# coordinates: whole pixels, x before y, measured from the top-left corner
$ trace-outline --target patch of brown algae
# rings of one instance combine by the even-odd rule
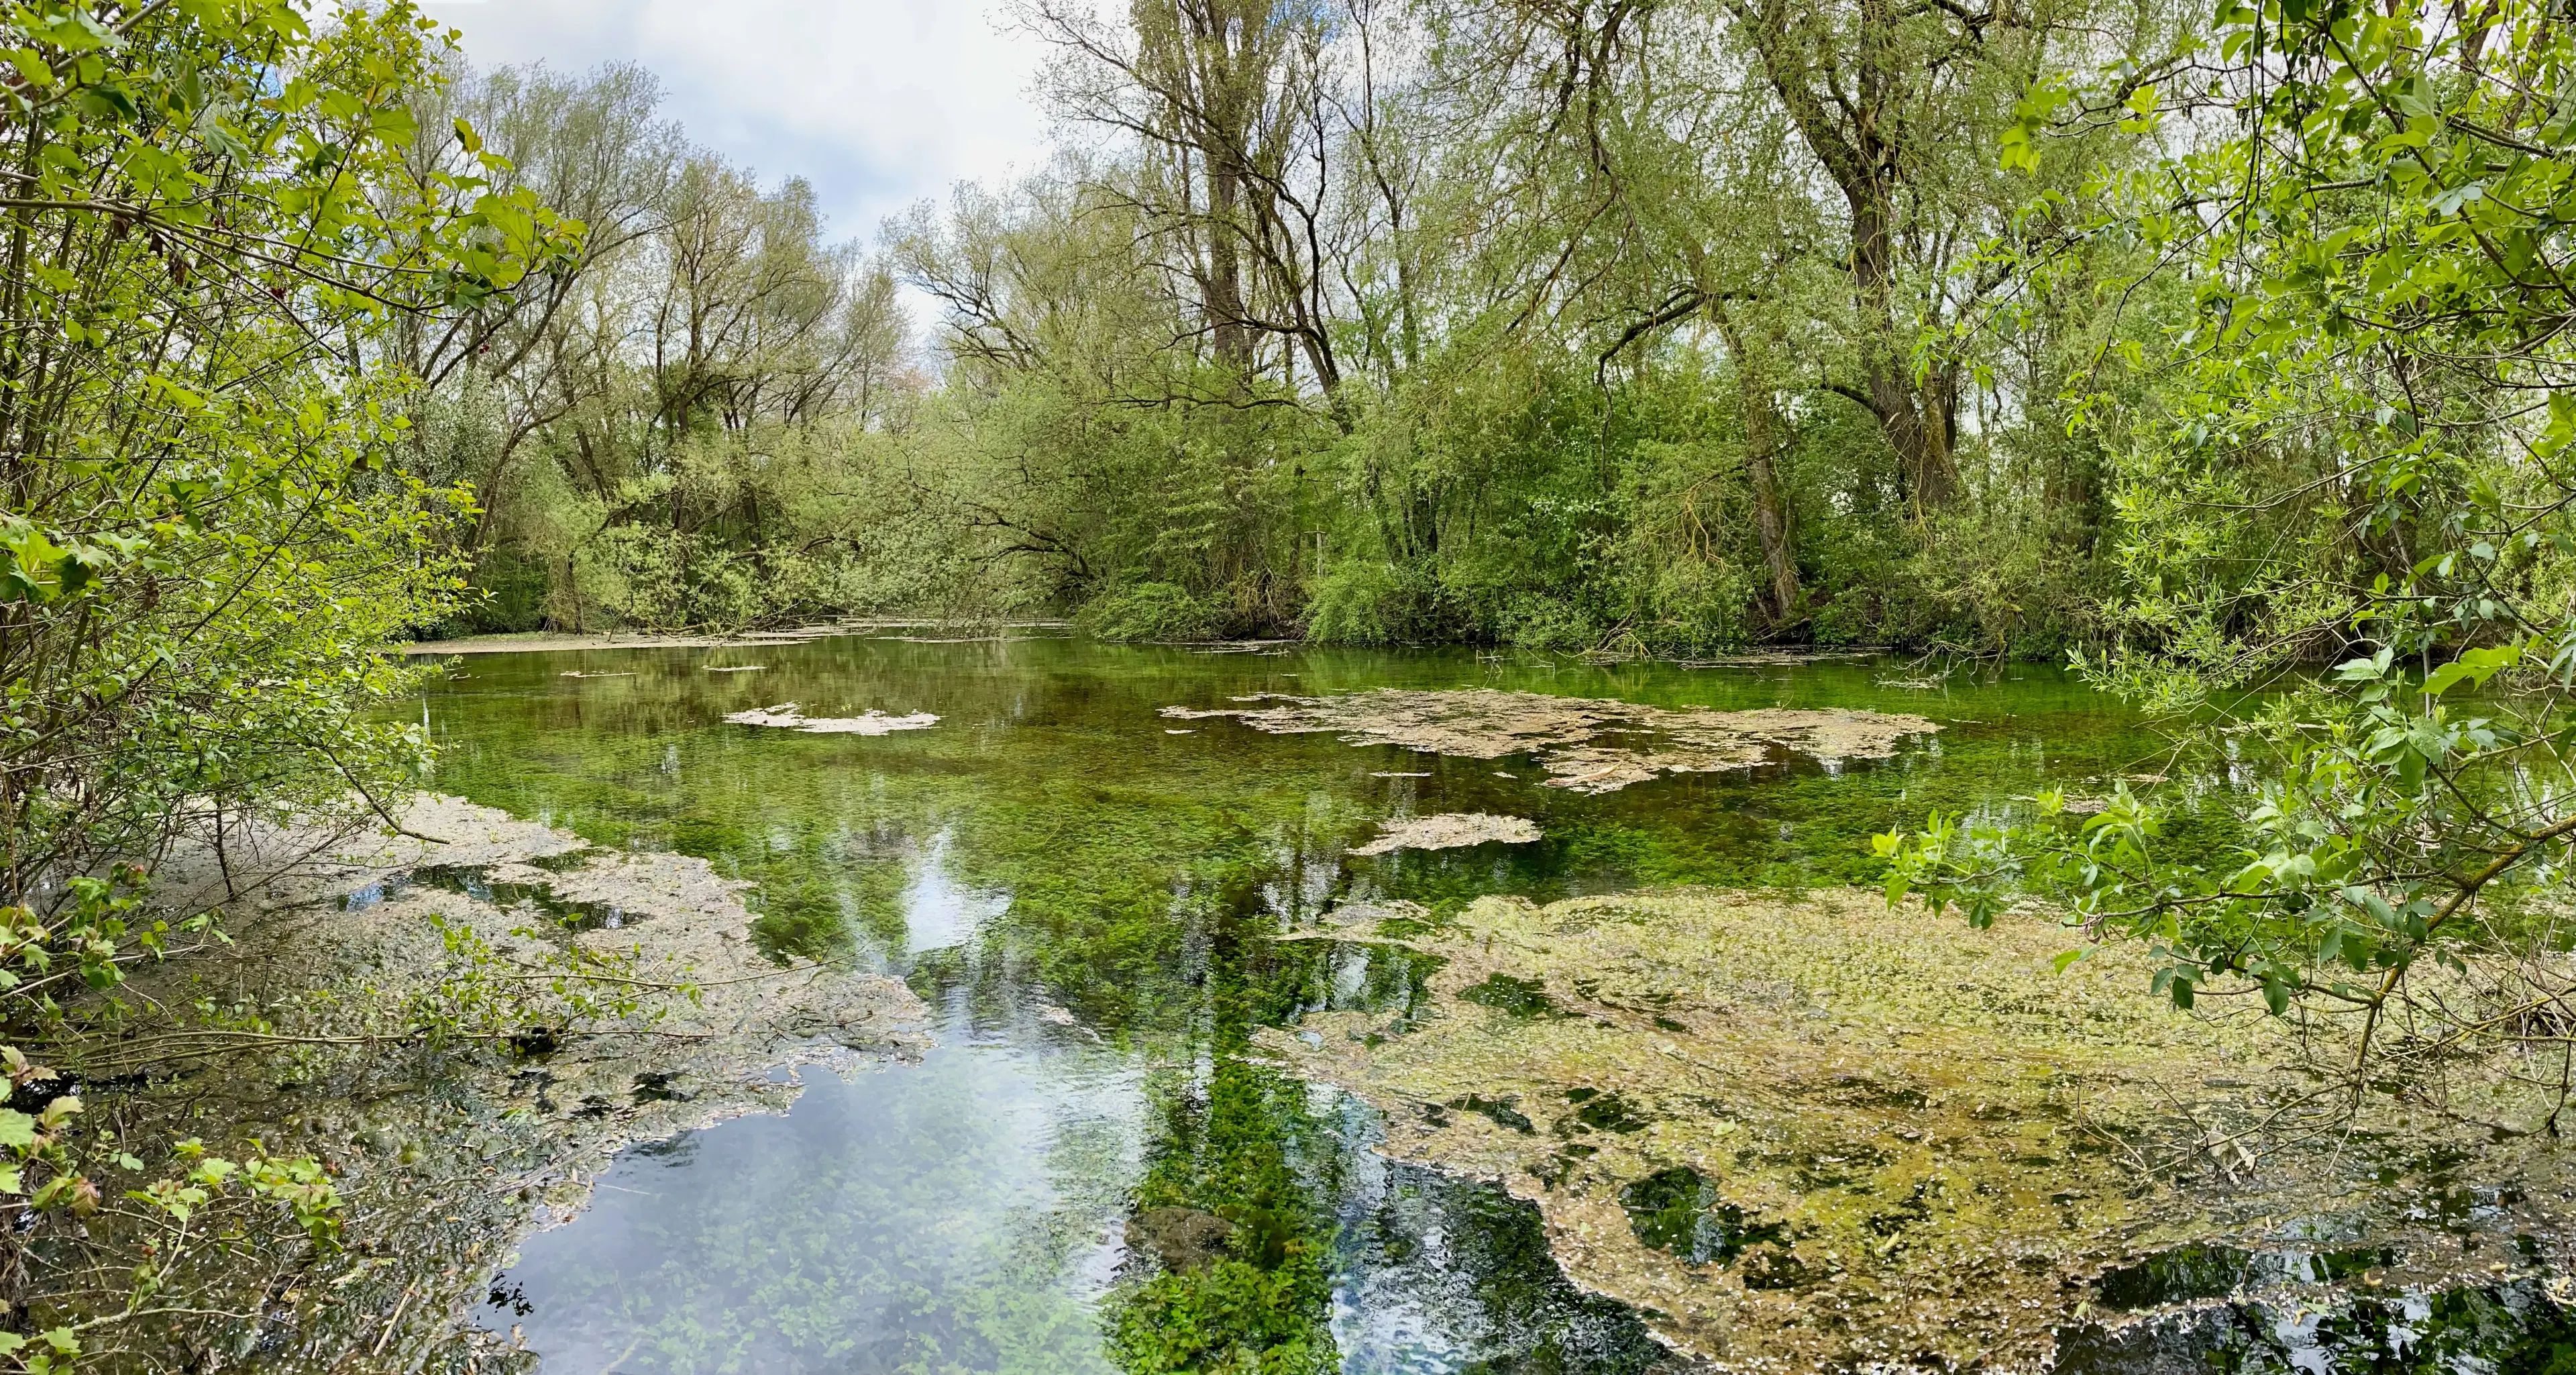
[[[1665,708],[1613,701],[1483,689],[1440,691],[1381,689],[1326,697],[1267,695],[1239,699],[1245,706],[1207,710],[1166,706],[1161,715],[1186,720],[1230,717],[1270,734],[1335,733],[1353,745],[1392,745],[1435,754],[1487,760],[1525,753],[1535,755],[1553,786],[1590,794],[1614,791],[1664,774],[1739,770],[1770,762],[1781,750],[1824,760],[1890,758],[1903,738],[1935,732],[1940,726],[1921,716],[1850,710],[1770,709],[1730,712],[1701,708]]]
[[[2421,1222],[2430,1158],[2444,1190],[2477,1189],[2477,1170],[2524,1185],[2560,1177],[2550,1146],[2500,1147],[2481,1114],[2530,1107],[2458,1093],[2444,1115],[2406,1121],[2387,1112],[2323,1143],[2240,1132],[2313,1093],[2290,1024],[2257,1016],[2187,1015],[2150,996],[2143,956],[2109,948],[2059,972],[2070,935],[2035,919],[2007,919],[1986,933],[1857,890],[1795,896],[1683,891],[1582,898],[1547,906],[1489,897],[1447,925],[1408,920],[1392,938],[1364,914],[1331,938],[1403,946],[1441,957],[1426,1004],[1395,1012],[1331,1011],[1263,1036],[1263,1049],[1302,1074],[1356,1092],[1384,1115],[1387,1154],[1498,1181],[1540,1208],[1553,1251],[1576,1283],[1635,1305],[1668,1341],[1735,1371],[1913,1368],[2039,1371],[2106,1267],[2185,1241],[2320,1247],[2317,1235],[2411,1246],[2426,1268],[2485,1274],[2496,1252]],[[2520,1187],[2479,1195],[2521,1210],[2494,1226],[2564,1238],[2567,1190]]]
[[[1528,819],[1481,813],[1450,813],[1385,822],[1379,837],[1350,851],[1357,856],[1377,856],[1408,849],[1425,850],[1464,848],[1488,843],[1531,844],[1544,838],[1540,829]]]

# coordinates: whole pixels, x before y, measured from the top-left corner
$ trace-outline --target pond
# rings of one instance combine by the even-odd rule
[[[1295,1077],[1253,1047],[1255,1032],[1333,1009],[1400,1006],[1420,993],[1422,961],[1393,946],[1282,938],[1339,909],[1415,904],[1434,920],[1491,894],[1549,900],[1673,884],[1804,889],[1875,883],[1868,837],[1928,813],[2001,809],[2045,785],[2090,792],[2166,771],[2163,742],[2061,671],[2023,665],[1935,680],[1897,661],[1600,665],[1452,651],[1373,653],[1278,647],[1134,648],[1064,638],[958,641],[877,635],[764,647],[470,656],[422,705],[442,750],[439,787],[617,848],[693,854],[757,885],[755,935],[770,950],[897,973],[933,1010],[937,1046],[915,1062],[841,1078],[813,1069],[792,1112],[733,1121],[626,1153],[582,1216],[521,1246],[478,1321],[519,1334],[551,1370],[1155,1371],[1201,1369],[1233,1345],[1264,1349],[1263,1372],[1641,1371],[1679,1368],[1632,1310],[1576,1290],[1556,1268],[1534,1210],[1494,1187],[1379,1158],[1382,1121],[1354,1097]],[[1163,712],[1372,689],[1494,689],[1675,708],[1854,708],[1924,716],[1941,729],[1901,739],[1887,758],[1830,763],[1776,750],[1754,768],[1663,776],[1599,795],[1555,786],[1529,757],[1468,758]],[[1454,813],[1527,819],[1536,841],[1358,855],[1385,821]],[[877,734],[817,734],[728,723],[726,716],[792,702],[810,719],[935,714],[936,726]],[[2101,1370],[2162,1368],[2135,1353],[2095,1358]]]

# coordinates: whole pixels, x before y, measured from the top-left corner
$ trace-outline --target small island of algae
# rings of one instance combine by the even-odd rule
[[[792,730],[800,733],[881,736],[900,731],[927,729],[938,725],[942,718],[929,712],[897,716],[874,710],[849,718],[813,718],[804,716],[796,703],[784,703],[769,707],[728,714],[724,719],[731,724]]]
[[[1353,745],[1391,745],[1440,755],[1491,760],[1518,754],[1536,755],[1550,786],[1586,793],[1608,793],[1667,774],[1733,771],[1759,766],[1786,752],[1823,760],[1888,758],[1904,738],[1936,732],[1940,726],[1921,716],[1852,710],[1769,709],[1731,712],[1702,708],[1666,708],[1614,701],[1484,689],[1441,691],[1384,689],[1322,698],[1269,694],[1240,700],[1243,706],[1205,710],[1166,706],[1161,715],[1184,720],[1231,718],[1273,734],[1335,733]]]
[[[1386,822],[1379,837],[1350,851],[1353,855],[1380,856],[1403,850],[1430,850],[1464,848],[1487,843],[1530,844],[1544,838],[1539,828],[1528,819],[1480,813],[1443,814]]]

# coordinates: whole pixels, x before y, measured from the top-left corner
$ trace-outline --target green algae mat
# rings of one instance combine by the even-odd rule
[[[2528,1235],[2563,1231],[2567,1209],[2555,1148],[2512,1149],[2493,1136],[2534,1141],[2556,1098],[2503,1072],[2455,1076],[2436,1114],[2373,1110],[2327,1134],[2290,1126],[2334,1111],[2311,1072],[2346,1036],[2245,1011],[2184,1013],[2147,994],[2148,961],[2114,948],[2066,965],[2070,933],[2029,917],[1972,934],[1915,906],[1891,911],[1876,894],[1839,888],[1792,895],[1681,889],[1536,903],[1487,898],[1447,922],[1401,911],[1334,928],[1331,939],[1377,942],[1438,961],[1422,996],[1397,1009],[1322,1011],[1260,1039],[1300,1075],[1346,1085],[1383,1111],[1390,1155],[1504,1183],[1543,1214],[1553,1249],[1573,1277],[1636,1306],[1674,1343],[1746,1371],[1888,1366],[2041,1369],[2074,1313],[2091,1311],[2103,1275],[2129,1258],[2236,1241],[2302,1254],[2366,1239],[2381,1270],[2403,1256],[2419,1274],[2480,1274],[2474,1235],[2428,1223],[2425,1193],[2407,1177],[2429,1160],[2478,1161],[2473,1176]]]

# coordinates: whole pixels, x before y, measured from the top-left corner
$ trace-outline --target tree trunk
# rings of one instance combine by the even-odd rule
[[[1952,429],[1954,384],[1948,364],[1935,364],[1919,385],[1912,376],[1913,365],[1896,320],[1893,296],[1894,271],[1887,189],[1876,177],[1845,189],[1853,218],[1853,278],[1864,330],[1868,330],[1866,377],[1870,406],[1897,456],[1907,495],[1920,513],[1948,505],[1957,492]]]
[[[1239,376],[1249,375],[1253,360],[1253,338],[1246,321],[1238,227],[1241,197],[1241,177],[1214,148],[1206,151],[1209,159],[1210,223],[1206,238],[1210,266],[1206,306],[1212,325],[1217,359]]]
[[[1824,51],[1792,0],[1726,0],[1760,55],[1765,72],[1809,149],[1846,198],[1851,220],[1850,269],[1860,331],[1866,403],[1897,455],[1906,495],[1920,513],[1947,506],[1959,491],[1953,455],[1956,365],[1938,361],[1921,384],[1914,381],[1910,330],[1900,328],[1896,307],[1895,195],[1905,158],[1901,113],[1910,60],[1898,38],[1899,16],[1888,0],[1859,0],[1852,52]],[[1836,85],[1843,70],[1854,74],[1848,93]]]
[[[1769,579],[1770,605],[1777,625],[1793,624],[1799,617],[1803,594],[1796,567],[1793,520],[1775,460],[1790,438],[1787,419],[1780,414],[1758,359],[1748,350],[1734,322],[1719,311],[1719,326],[1732,354],[1738,385],[1746,471],[1754,502],[1756,531]]]
[[[1785,626],[1801,619],[1803,592],[1795,564],[1791,515],[1765,430],[1748,426],[1746,468],[1755,503],[1757,533],[1770,579],[1775,622]],[[1761,404],[1768,407],[1767,394]]]

